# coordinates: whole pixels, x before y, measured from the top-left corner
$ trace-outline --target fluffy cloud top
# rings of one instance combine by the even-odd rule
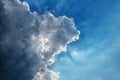
[[[80,33],[76,28],[73,19],[69,18],[68,18],[65,16],[56,17],[50,13],[49,12],[42,15],[39,15],[35,12],[32,13],[29,9],[28,3],[24,2],[23,3],[18,0],[1,0],[0,3],[0,65],[0,79],[3,80],[33,80],[57,80],[58,76],[57,73],[50,70],[47,67],[53,63],[54,61],[54,56],[62,51],[66,51],[66,48],[67,44],[78,39],[79,37],[79,33]]]

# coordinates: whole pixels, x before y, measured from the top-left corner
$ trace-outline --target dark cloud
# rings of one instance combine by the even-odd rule
[[[48,80],[48,79],[52,80],[56,80],[57,79],[53,76],[57,76],[58,75],[54,72],[48,69],[47,66],[52,64],[54,61],[54,56],[62,51],[65,51],[66,49],[67,44],[79,38],[79,31],[76,30],[73,19],[68,18],[64,16],[58,17],[57,18],[50,13],[49,12],[42,15],[39,15],[35,12],[30,12],[28,4],[25,2],[23,2],[23,3],[17,0],[1,0],[0,3],[0,79],[3,80],[32,80],[30,79],[37,80]]]

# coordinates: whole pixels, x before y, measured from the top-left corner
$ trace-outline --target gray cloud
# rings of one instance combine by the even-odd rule
[[[79,37],[79,33],[80,33],[76,28],[73,19],[69,18],[68,18],[65,16],[56,17],[50,13],[48,12],[42,15],[39,15],[35,12],[32,13],[29,9],[28,3],[24,2],[23,3],[18,0],[1,0],[0,3],[0,33],[1,37],[0,42],[0,63],[2,64],[0,67],[0,79],[5,80],[32,80],[30,79],[37,80],[57,80],[58,75],[57,74],[57,73],[53,71],[46,68],[54,62],[54,56],[59,53],[63,51],[66,51],[67,44],[78,39]]]

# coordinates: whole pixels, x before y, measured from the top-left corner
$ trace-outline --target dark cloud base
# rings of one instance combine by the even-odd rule
[[[13,47],[11,44],[11,46],[4,43],[3,43],[5,39],[5,38],[9,33],[10,32],[9,21],[6,16],[3,6],[3,4],[0,0],[0,80],[30,80],[32,79],[34,75],[32,75],[36,73],[35,72],[32,68],[36,66],[37,56],[35,54],[30,58],[28,58],[28,54],[23,48],[22,52],[17,51],[19,50],[19,44],[18,47],[15,43],[12,44],[16,47]],[[14,38],[13,41],[14,42]],[[34,66],[33,64],[34,62]]]

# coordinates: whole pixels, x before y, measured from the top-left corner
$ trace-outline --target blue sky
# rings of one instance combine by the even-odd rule
[[[36,11],[40,14],[42,14],[48,11],[52,12],[55,16],[60,16],[65,15],[68,17],[72,17],[74,20],[77,27],[81,32],[80,38],[78,41],[74,42],[68,46],[68,51],[57,56],[56,57],[56,62],[50,68],[56,71],[60,72],[60,80],[120,80],[120,0],[24,0],[26,1],[30,4],[31,10],[32,11]]]

